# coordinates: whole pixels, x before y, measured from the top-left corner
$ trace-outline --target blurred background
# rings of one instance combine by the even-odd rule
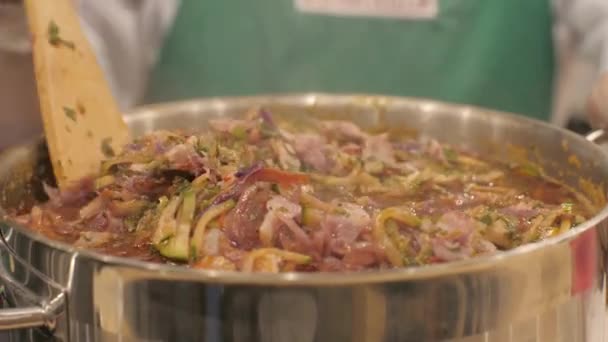
[[[124,111],[145,102],[144,97],[151,71],[157,62],[166,37],[170,33],[179,9],[180,2],[176,0],[109,0],[103,1],[75,0],[83,23],[113,90]],[[42,131],[38,115],[30,47],[24,14],[19,1],[0,0],[0,111],[0,149],[30,139]],[[599,58],[585,49],[580,28],[568,14],[576,1],[559,0],[554,2],[554,18],[553,33],[555,40],[556,73],[554,83],[553,107],[550,119],[556,124],[583,133],[590,129],[585,117],[585,106],[588,95],[601,67]],[[601,4],[603,0],[594,2]]]

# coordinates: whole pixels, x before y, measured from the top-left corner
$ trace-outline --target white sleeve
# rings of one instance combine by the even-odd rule
[[[149,74],[157,59],[167,33],[171,28],[179,7],[180,0],[78,0],[78,6],[84,28],[98,57],[99,62],[104,70],[114,94],[123,110],[128,109],[139,103],[144,95]]]
[[[0,51],[4,52],[25,53],[31,53],[31,48],[30,39],[24,10],[21,4],[4,4],[0,2]]]
[[[608,0],[554,0],[556,11],[556,17],[573,33],[575,46],[583,56],[599,66],[603,70],[608,71]]]

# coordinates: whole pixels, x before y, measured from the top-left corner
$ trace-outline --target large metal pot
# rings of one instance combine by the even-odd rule
[[[61,341],[440,341],[546,341],[557,342],[600,341],[604,335],[608,208],[595,217],[564,235],[493,256],[441,265],[385,271],[344,274],[306,274],[298,273],[271,275],[201,271],[118,258],[77,249],[45,238],[7,221],[0,222],[2,263],[0,274],[12,304],[20,308],[0,311],[0,328],[44,327]],[[417,129],[449,143],[464,144],[484,153],[498,153],[506,157],[514,144],[527,149],[548,171],[577,187],[581,177],[596,183],[608,178],[608,158],[601,148],[579,136],[537,121],[475,108],[412,99],[369,96],[316,95],[215,99],[158,105],[141,109],[129,115],[129,123],[135,135],[161,128],[202,128],[210,116],[241,114],[252,106],[263,104],[272,110],[290,115],[313,115],[346,118],[368,127],[382,125]],[[0,200],[3,208],[30,204],[39,191],[41,149],[33,145],[12,149],[0,159]]]

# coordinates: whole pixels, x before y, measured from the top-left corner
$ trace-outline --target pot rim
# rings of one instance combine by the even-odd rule
[[[80,249],[66,243],[50,239],[6,217],[0,219],[0,227],[16,229],[18,233],[42,244],[72,255],[77,258],[82,257],[99,261],[106,265],[131,267],[144,271],[157,273],[168,278],[175,278],[214,283],[252,285],[297,286],[308,285],[339,286],[351,284],[371,284],[385,282],[412,281],[488,270],[509,259],[528,255],[549,247],[570,242],[583,233],[592,229],[608,216],[608,205],[605,205],[595,216],[567,232],[538,242],[528,244],[500,253],[457,261],[420,266],[380,270],[341,272],[292,272],[272,274],[194,269],[176,265],[164,264],[105,254],[91,250]],[[199,106],[203,103],[222,103],[226,101],[283,101],[296,100],[309,102],[319,98],[345,100],[365,99],[378,100],[391,100],[415,102],[426,105],[445,107],[458,111],[468,110],[471,115],[500,115],[511,121],[538,126],[543,129],[553,130],[597,150],[608,158],[608,154],[598,145],[587,140],[582,136],[545,122],[510,113],[473,106],[443,102],[421,98],[390,96],[370,94],[337,94],[312,92],[314,93],[293,93],[273,95],[213,97],[167,102],[142,106],[127,112],[127,122],[132,117],[145,116],[147,112],[161,110],[167,108]],[[0,156],[1,160],[24,145],[6,149]]]

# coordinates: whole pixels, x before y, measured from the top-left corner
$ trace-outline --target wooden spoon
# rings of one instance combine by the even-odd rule
[[[45,133],[54,171],[59,187],[63,189],[80,179],[98,172],[100,161],[105,157],[109,157],[129,140],[129,132],[90,45],[82,29],[71,0],[24,0],[30,28],[33,38],[33,55],[39,100]]]

